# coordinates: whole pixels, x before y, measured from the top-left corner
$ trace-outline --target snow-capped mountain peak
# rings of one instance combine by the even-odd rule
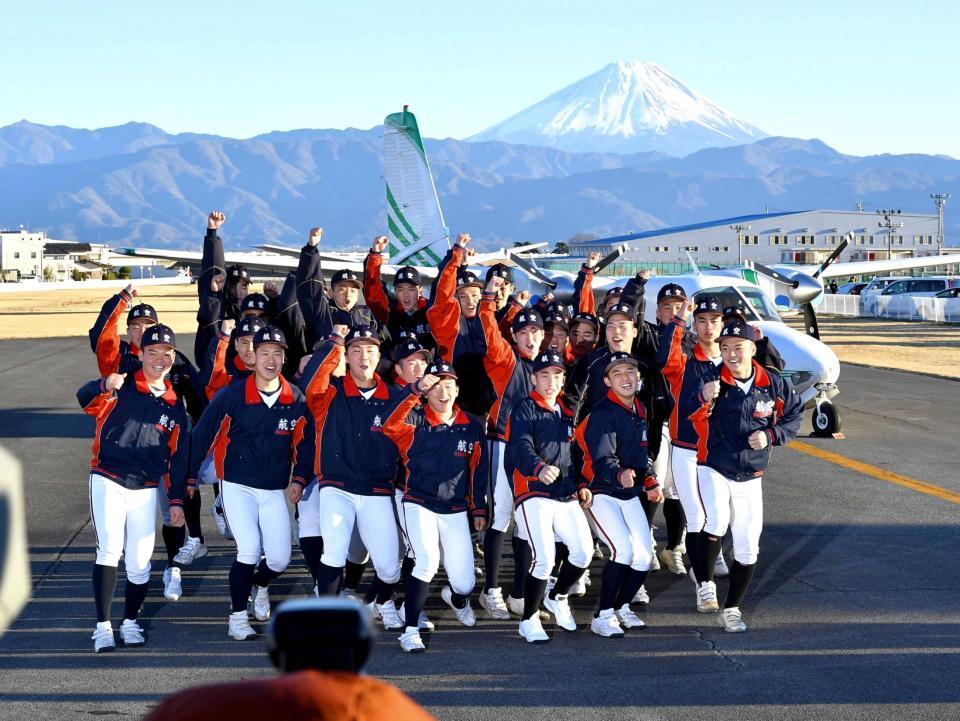
[[[656,63],[620,61],[566,87],[527,109],[468,139],[472,141],[493,140],[555,147],[570,151],[600,151],[633,152],[657,150],[677,155],[685,155],[705,147],[724,146],[753,142],[766,136],[761,130],[735,117],[684,84]]]

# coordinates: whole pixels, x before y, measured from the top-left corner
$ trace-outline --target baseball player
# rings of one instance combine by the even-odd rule
[[[84,385],[76,394],[83,411],[96,420],[89,486],[91,517],[97,537],[97,552],[93,575],[94,594],[98,618],[93,638],[95,653],[115,650],[115,642],[111,622],[111,607],[120,556],[124,554],[127,577],[124,616],[120,629],[121,638],[125,646],[143,646],[146,640],[136,620],[147,593],[155,535],[155,522],[158,488],[167,496],[171,526],[184,525],[183,505],[189,428],[186,414],[166,377],[173,365],[176,345],[175,335],[166,325],[153,324],[138,340],[142,365],[139,370],[125,374],[111,373],[104,378]]]
[[[339,324],[329,339],[318,345],[300,380],[313,418],[315,457],[312,472],[294,480],[305,487],[309,478],[308,505],[301,504],[301,548],[308,524],[312,534],[319,529],[323,546],[322,554],[313,571],[320,595],[339,593],[342,575],[355,527],[368,552],[380,581],[380,587],[373,609],[388,630],[403,628],[393,597],[394,587],[400,579],[400,554],[393,499],[398,460],[397,448],[383,433],[383,422],[397,403],[397,390],[384,382],[376,372],[380,357],[380,341],[376,329],[370,326],[356,326],[344,337],[345,327]],[[346,346],[347,372],[342,379],[331,377]]]
[[[630,610],[630,602],[642,586],[651,565],[650,528],[639,497],[643,492],[651,502],[658,503],[663,496],[647,455],[648,433],[645,407],[637,397],[640,379],[637,360],[627,353],[612,353],[607,363],[604,381],[609,390],[606,399],[600,402],[577,428],[576,437],[584,456],[582,472],[592,494],[592,503],[586,511],[603,542],[610,549],[610,557],[603,569],[599,607],[591,624],[591,631],[603,637],[622,637],[624,628],[641,628],[646,624]]]
[[[591,491],[584,484],[580,489],[570,450],[574,434],[573,412],[559,399],[564,383],[564,363],[562,357],[547,351],[537,356],[532,365],[532,389],[529,396],[519,401],[512,409],[507,429],[505,468],[513,489],[517,524],[530,546],[533,560],[525,588],[523,617],[519,626],[519,634],[530,643],[545,643],[550,639],[543,629],[538,612],[541,601],[560,627],[570,632],[577,629],[568,601],[568,591],[587,568],[593,550],[592,537],[581,505],[589,507],[592,497]],[[557,536],[570,552],[554,586],[544,598],[547,581],[555,560],[555,540]]]
[[[142,367],[140,342],[144,332],[158,322],[158,315],[153,306],[146,304],[128,305],[137,295],[137,289],[131,284],[105,302],[95,323],[89,332],[91,347],[96,355],[101,376],[105,377],[113,373],[130,375]],[[178,600],[182,594],[179,569],[208,554],[200,523],[201,499],[199,492],[186,497],[183,506],[186,522],[178,527],[171,524],[166,494],[160,493],[159,498],[162,523],[162,537],[167,555],[168,563],[164,571],[164,595],[169,600]],[[196,423],[205,404],[201,390],[202,376],[182,352],[175,350],[173,364],[169,372],[169,379],[175,393],[185,407],[190,418]],[[118,331],[119,320],[127,306],[127,340],[121,340]]]
[[[254,336],[255,370],[243,383],[232,383],[214,397],[193,433],[188,484],[195,487],[202,462],[210,452],[214,460],[216,477],[220,479],[223,510],[237,543],[237,555],[230,571],[231,610],[228,623],[228,635],[239,641],[258,637],[248,621],[247,606],[252,590],[254,616],[262,622],[270,618],[269,583],[286,569],[291,557],[291,534],[286,495],[293,503],[299,499],[302,483],[290,482],[291,466],[296,464],[298,449],[304,436],[307,409],[303,393],[281,376],[286,342],[282,330],[267,325]]]
[[[256,356],[254,345],[255,337],[267,324],[259,318],[254,317],[243,319],[238,323],[232,319],[224,319],[215,337],[208,348],[204,368],[206,376],[205,393],[207,399],[212,399],[220,389],[235,382],[244,382],[254,372]],[[232,360],[228,360],[228,351],[231,339],[235,353]]]
[[[441,590],[441,598],[453,611],[458,621],[465,626],[474,626],[477,621],[468,599],[475,585],[471,531],[482,531],[485,525],[484,485],[486,456],[484,422],[467,415],[456,406],[458,385],[455,371],[447,361],[439,360],[431,364],[422,378],[406,387],[399,405],[384,422],[384,434],[397,445],[405,466],[404,489],[401,510],[406,537],[412,549],[415,566],[404,583],[404,612],[406,617],[418,619],[427,596],[429,584],[439,568],[441,555],[449,584]],[[402,650],[415,653],[425,651],[418,625],[407,625],[399,639]]]
[[[762,476],[769,462],[771,447],[784,445],[796,435],[802,420],[803,404],[791,384],[755,361],[757,333],[743,320],[736,319],[724,326],[718,338],[724,366],[718,379],[707,382],[700,391],[701,404],[691,417],[698,434],[698,488],[706,514],[697,553],[692,560],[697,578],[712,579],[712,566],[719,554],[721,538],[729,526],[732,532],[734,557],[727,596],[718,622],[729,632],[746,632],[740,605],[754,573],[763,521]]]

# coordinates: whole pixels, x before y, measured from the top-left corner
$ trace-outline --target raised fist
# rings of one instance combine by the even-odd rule
[[[595,251],[588,254],[588,258],[586,264],[588,268],[592,268],[596,266],[596,265],[602,257],[601,253]]]
[[[502,287],[504,283],[504,279],[500,277],[496,276],[492,276],[489,281],[486,288],[486,292],[490,293],[494,293]]]
[[[104,386],[106,390],[111,392],[119,390],[124,384],[126,374],[121,374],[113,373],[104,378]]]
[[[516,295],[516,299],[521,305],[525,305],[528,301],[530,297],[530,292],[527,290],[523,290]]]
[[[215,275],[211,278],[210,285],[210,290],[215,293],[220,292],[223,288],[226,281],[226,274],[220,273]]]
[[[324,231],[322,227],[315,227],[310,230],[308,240],[308,244],[313,247],[316,247],[319,243],[323,235]]]
[[[349,326],[341,324],[335,324],[332,329],[333,333],[341,337],[345,339],[349,332]]]
[[[273,281],[268,281],[264,283],[263,290],[264,295],[271,299],[275,299],[279,297],[279,290],[277,284]]]
[[[693,301],[688,301],[682,305],[680,310],[678,314],[683,321],[687,320],[695,307]]]
[[[208,219],[208,229],[216,230],[224,223],[226,219],[224,214],[219,211],[215,210],[210,212]]]
[[[302,375],[305,369],[312,357],[312,354],[309,354],[302,357],[299,364],[298,370],[298,374]]]
[[[226,335],[230,336],[234,330],[236,326],[236,320],[228,318],[221,321],[221,332]]]
[[[471,235],[464,233],[458,235],[456,243],[461,247],[466,247],[471,241]]]
[[[440,379],[437,375],[427,374],[420,378],[417,382],[418,390],[422,393],[426,393],[432,389],[440,380]]]
[[[132,297],[136,297],[139,293],[132,283],[128,284],[124,290],[128,295]]]
[[[372,245],[371,250],[377,253],[381,253],[387,248],[388,244],[388,239],[386,235],[382,235],[375,238]]]

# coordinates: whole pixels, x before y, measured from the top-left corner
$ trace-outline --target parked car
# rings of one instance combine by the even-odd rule
[[[903,318],[920,317],[917,304],[914,299],[934,296],[941,291],[960,286],[960,278],[945,276],[934,276],[917,278],[903,278],[889,284],[878,294],[873,294],[863,299],[863,314],[868,315],[881,315],[885,317]]]
[[[869,284],[865,282],[852,282],[841,285],[837,290],[835,294],[842,295],[860,295],[862,290]]]
[[[900,280],[904,279],[904,276],[887,276],[879,277],[879,276],[872,279],[861,291],[860,296],[867,296],[879,293],[891,284]]]

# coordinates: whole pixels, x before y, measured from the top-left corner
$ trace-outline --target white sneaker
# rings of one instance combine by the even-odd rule
[[[520,598],[516,598],[508,595],[506,599],[506,604],[511,614],[522,618],[524,607],[524,599]]]
[[[569,593],[576,596],[581,597],[586,594],[589,577],[589,571],[584,571],[584,573],[579,577],[577,581],[571,589]]]
[[[550,639],[544,630],[540,620],[539,615],[535,615],[529,619],[522,620],[519,625],[519,633],[528,643],[537,644],[547,643]]]
[[[723,626],[727,632],[735,633],[747,631],[747,626],[742,618],[742,613],[738,607],[724,608],[718,619],[719,625]]]
[[[122,643],[126,647],[137,647],[145,645],[145,639],[143,633],[143,629],[139,626],[135,620],[125,619],[122,623],[119,630]]]
[[[681,554],[682,555],[686,554],[686,548],[685,543],[687,532],[685,527],[682,533],[680,542],[677,547]]]
[[[102,625],[98,623],[91,638],[94,642],[94,653],[101,653],[110,652],[114,651],[116,647],[114,635],[112,627],[109,621]]]
[[[501,587],[493,588],[486,592],[482,592],[479,596],[479,603],[481,607],[485,609],[490,617],[495,620],[506,620],[510,618],[510,613],[503,598]]]
[[[197,559],[206,556],[208,552],[206,544],[202,543],[199,538],[191,537],[188,536],[186,541],[175,557],[174,561],[183,565],[190,565]]]
[[[591,631],[599,636],[609,638],[623,638],[625,634],[616,615],[612,609],[607,609],[600,612],[599,616],[592,619],[591,626]]]
[[[431,631],[435,630],[435,625],[429,618],[424,611],[421,610],[418,619],[418,630],[425,631]],[[405,603],[396,609],[398,616],[406,625],[405,607]]]
[[[228,630],[228,634],[232,639],[243,641],[256,639],[258,636],[257,632],[250,626],[249,620],[246,610],[229,614]]]
[[[659,571],[661,567],[658,559],[657,542],[654,536],[654,531],[656,527],[652,526],[650,528],[651,547],[652,557],[651,566],[649,570],[651,572]]]
[[[168,567],[164,572],[164,597],[169,600],[176,601],[182,596],[181,569],[177,567]]]
[[[426,648],[420,636],[419,629],[415,628],[407,628],[405,632],[399,636],[399,642],[403,651],[409,653],[420,653],[425,652]]]
[[[257,620],[263,622],[269,620],[271,613],[271,607],[268,587],[260,587],[255,585],[253,588],[253,603],[254,615]]]
[[[714,576],[718,578],[721,577],[727,577],[729,574],[729,569],[723,555],[722,549],[718,555],[714,569]]]
[[[576,623],[569,606],[568,595],[558,594],[553,598],[547,593],[544,598],[544,605],[553,615],[556,624],[566,631],[571,632],[575,631],[577,627]]]
[[[643,584],[633,598],[631,602],[643,605],[648,605],[650,602],[650,598],[648,593]]]
[[[711,581],[707,581],[699,584],[697,588],[697,611],[701,613],[708,613],[717,612],[719,608],[717,599],[715,582]]]
[[[469,599],[467,599],[464,608],[458,608],[453,604],[452,595],[452,590],[450,586],[444,586],[441,592],[441,599],[453,610],[458,621],[464,626],[471,627],[476,625],[476,618],[470,604]]]
[[[634,613],[628,604],[623,604],[620,608],[616,610],[616,615],[622,626],[629,629],[636,628],[643,628],[646,626],[645,622]]]
[[[375,620],[380,620],[382,617],[379,607],[375,601],[365,604],[368,611]]]
[[[218,496],[210,507],[210,514],[214,521],[219,533],[226,539],[234,539],[229,527],[225,515],[222,511],[222,497]]]
[[[686,575],[687,571],[683,562],[682,554],[678,547],[672,550],[664,548],[660,551],[658,555],[664,566],[672,573],[678,575]]]
[[[392,599],[383,604],[374,604],[377,610],[377,614],[386,630],[399,630],[406,627],[405,622],[400,619],[394,602]]]

